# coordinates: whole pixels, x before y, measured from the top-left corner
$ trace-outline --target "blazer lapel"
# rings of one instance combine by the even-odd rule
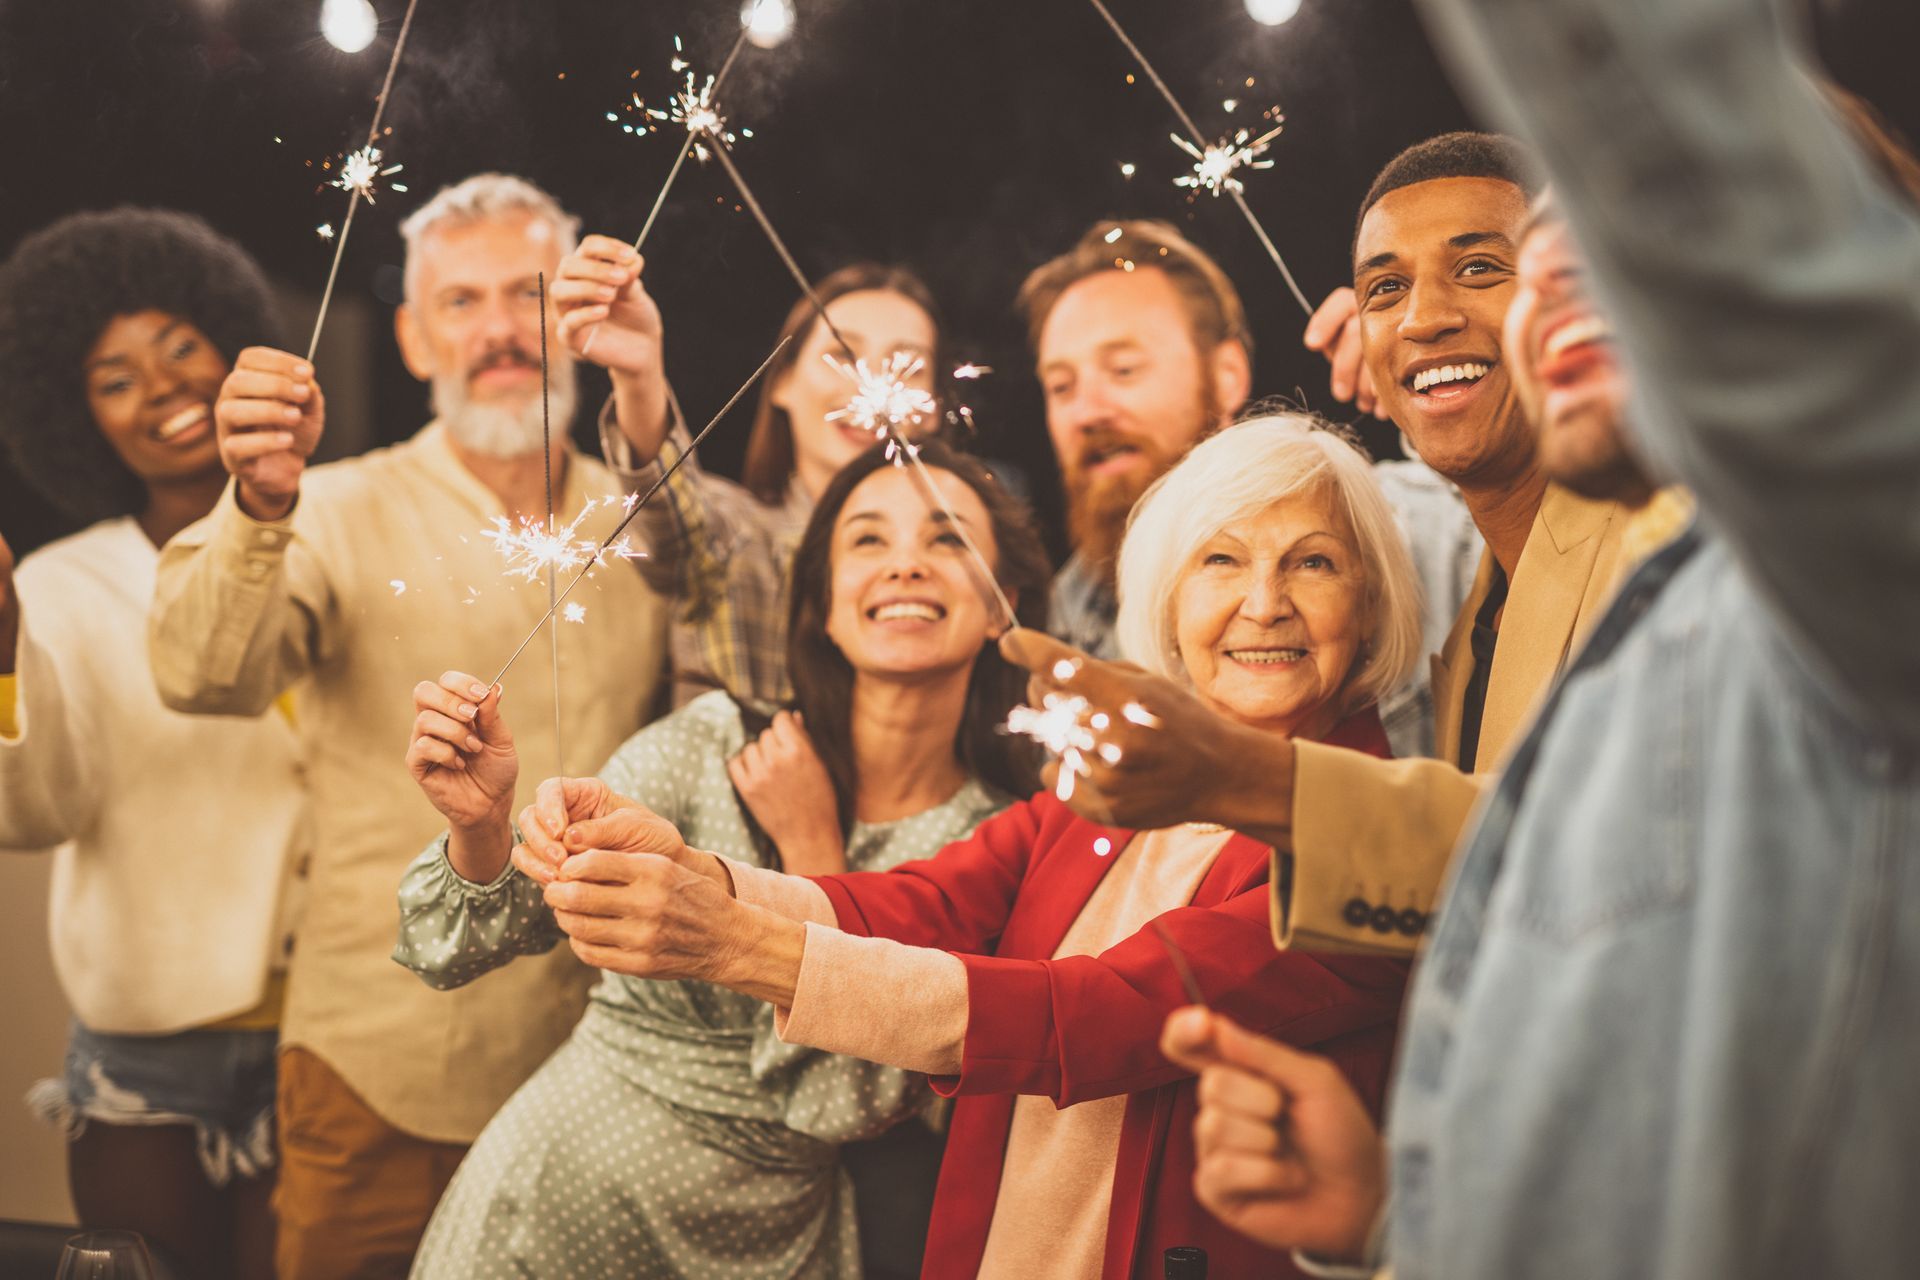
[[[1489,682],[1475,769],[1483,772],[1497,766],[1550,687],[1582,629],[1582,619],[1595,612],[1606,584],[1596,584],[1596,566],[1617,541],[1617,503],[1586,500],[1556,485],[1549,485],[1518,565],[1502,620]]]

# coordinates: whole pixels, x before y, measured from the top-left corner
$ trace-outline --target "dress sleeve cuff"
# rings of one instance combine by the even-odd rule
[[[966,970],[958,958],[944,951],[909,946],[889,939],[853,936],[818,923],[809,923],[792,1009],[775,1009],[775,1031],[785,1041],[932,1075],[954,1075],[961,1070],[969,1007]]]
[[[21,736],[19,718],[17,714],[17,674],[0,674],[0,738],[15,740]]]
[[[809,879],[783,873],[722,857],[722,862],[732,879],[736,898],[743,903],[763,908],[788,919],[838,929],[837,915],[826,893]]]

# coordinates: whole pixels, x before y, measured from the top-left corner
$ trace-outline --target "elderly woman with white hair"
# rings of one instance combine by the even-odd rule
[[[1216,1275],[1293,1275],[1290,1261],[1226,1229],[1191,1198],[1195,1081],[1156,1047],[1166,1014],[1199,998],[1246,1027],[1331,1057],[1375,1106],[1383,1094],[1405,970],[1397,961],[1276,951],[1267,932],[1268,848],[1249,838],[1211,825],[1132,832],[1093,824],[1044,791],[985,823],[970,837],[886,872],[794,877],[689,849],[674,827],[634,803],[556,779],[522,815],[516,865],[545,885],[545,898],[583,960],[634,977],[707,980],[772,1003],[782,1039],[927,1073],[938,1092],[958,1098],[927,1246],[926,1277],[1119,1277],[1159,1272],[1167,1248],[1202,1247]],[[1140,500],[1119,558],[1120,641],[1128,658],[1185,683],[1216,712],[1270,732],[1388,753],[1372,700],[1402,679],[1419,648],[1418,601],[1407,552],[1362,453],[1306,415],[1278,414],[1238,425],[1201,444]]]

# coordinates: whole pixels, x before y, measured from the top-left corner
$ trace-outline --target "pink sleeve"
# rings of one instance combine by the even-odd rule
[[[837,926],[836,914],[827,894],[811,880],[721,857],[733,884],[735,896],[740,902],[763,908],[793,921]]]
[[[775,1009],[775,1029],[781,1040],[932,1075],[950,1075],[960,1072],[968,1020],[968,975],[961,961],[947,952],[907,945],[882,938],[857,937],[818,923],[808,923],[799,980],[791,1010]]]

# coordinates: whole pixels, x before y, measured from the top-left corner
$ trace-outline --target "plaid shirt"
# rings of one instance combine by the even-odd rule
[[[712,689],[721,688],[745,705],[768,709],[790,701],[786,646],[790,569],[814,501],[793,481],[782,504],[767,505],[737,483],[704,471],[693,456],[667,480],[656,500],[639,509],[631,527],[649,554],[634,561],[649,586],[675,603],[670,648],[673,671],[673,704],[677,707]],[[675,403],[668,435],[652,464],[637,465],[609,400],[599,420],[603,454],[628,492],[644,492],[691,447],[691,437]]]

